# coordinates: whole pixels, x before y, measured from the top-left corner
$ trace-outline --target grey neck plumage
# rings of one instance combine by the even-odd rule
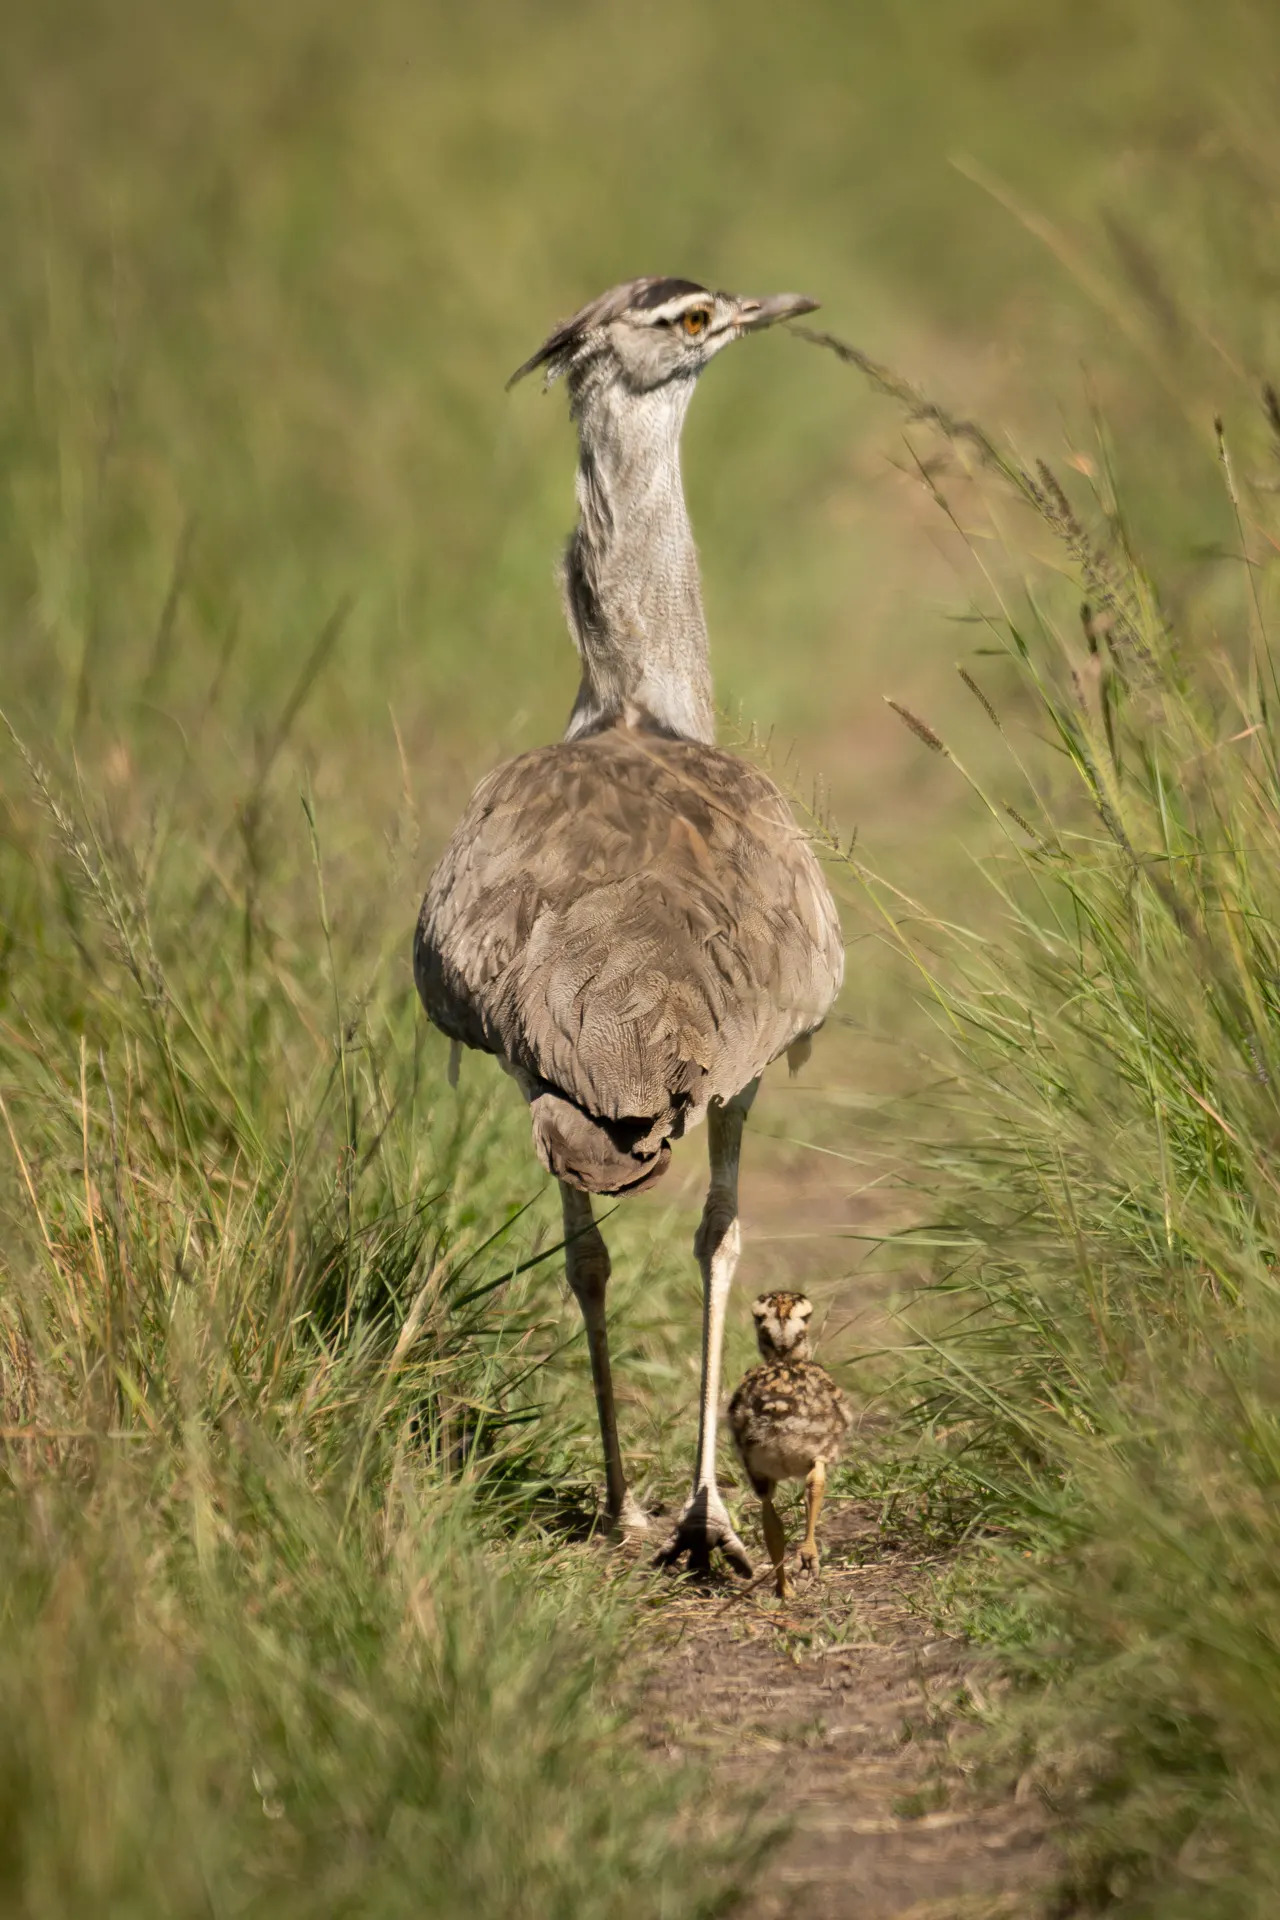
[[[618,719],[655,724],[666,732],[709,743],[715,738],[708,642],[696,550],[684,499],[679,456],[680,434],[695,381],[677,380],[647,391],[633,392],[590,367],[571,379],[571,410],[578,427],[580,450],[577,484],[579,521],[567,550],[563,573],[566,615],[581,658],[582,679],[565,737],[569,740]]]

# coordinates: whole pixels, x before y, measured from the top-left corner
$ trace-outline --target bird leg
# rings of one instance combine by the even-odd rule
[[[716,1450],[721,1359],[727,1302],[741,1243],[738,1215],[738,1173],[743,1125],[758,1084],[754,1082],[728,1103],[707,1108],[711,1182],[694,1246],[702,1273],[704,1292],[700,1425],[693,1491],[673,1534],[656,1558],[659,1565],[675,1565],[686,1553],[691,1571],[707,1572],[713,1548],[719,1547],[735,1571],[749,1579],[753,1569],[716,1484]]]
[[[823,1501],[826,1473],[825,1462],[819,1458],[814,1464],[805,1481],[806,1530],[800,1553],[801,1567],[816,1578],[820,1563],[816,1535],[816,1528]]]
[[[784,1528],[773,1502],[774,1483],[767,1481],[755,1485],[762,1504],[762,1521],[766,1544],[774,1572],[777,1596],[782,1600],[787,1600],[790,1591],[785,1564],[786,1543]]]
[[[627,1487],[618,1437],[606,1324],[605,1295],[611,1268],[607,1247],[593,1217],[589,1195],[561,1182],[567,1281],[581,1308],[585,1325],[603,1450],[606,1480],[606,1514],[610,1526],[627,1532],[647,1530],[649,1520]]]

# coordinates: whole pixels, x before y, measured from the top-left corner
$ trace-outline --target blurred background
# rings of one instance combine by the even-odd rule
[[[1152,0],[920,0],[796,5],[436,4],[57,0],[6,9],[0,116],[3,699],[13,721],[102,764],[123,790],[182,760],[187,795],[244,776],[329,621],[345,610],[288,737],[321,793],[343,797],[332,832],[361,841],[397,810],[404,785],[396,734],[431,842],[492,759],[559,732],[576,680],[552,574],[572,517],[572,442],[562,398],[502,383],[555,319],[619,277],[669,271],[748,291],[798,287],[823,300],[822,322],[1031,453],[1096,450],[1095,411],[1118,443],[1128,513],[1186,597],[1211,602],[1216,556],[1205,529],[1232,527],[1213,456],[1212,414],[1251,407],[1276,358],[1279,13],[1256,1]],[[829,781],[840,825],[915,862],[945,826],[955,787],[882,706],[890,692],[946,727],[973,723],[953,662],[971,648],[972,573],[918,483],[895,410],[829,357],[777,335],[723,361],[701,388],[685,446],[723,706],[795,748],[802,773]]]
[[[318,958],[311,854],[298,791],[312,793],[330,873],[331,938],[354,992],[411,1002],[408,932],[433,858],[478,777],[498,759],[559,734],[577,682],[554,575],[573,512],[574,445],[562,393],[503,383],[556,319],[623,276],[674,272],[747,292],[797,288],[821,298],[821,321],[1032,460],[1041,453],[1122,499],[1127,535],[1152,559],[1180,632],[1210,634],[1240,546],[1213,439],[1217,412],[1248,448],[1280,356],[1280,140],[1274,118],[1280,11],[1248,0],[1221,0],[1208,32],[1200,0],[921,0],[797,5],[437,4],[60,0],[7,10],[0,92],[1,700],[31,749],[77,779],[150,890],[155,924],[178,955],[229,937],[251,951]],[[967,512],[962,477],[853,369],[780,330],[725,357],[702,384],[684,442],[726,737],[768,736],[774,763],[910,895],[965,912],[990,822],[950,765],[901,724],[886,695],[921,715],[979,775],[1002,748],[955,669],[966,661],[997,705],[1007,692],[983,616],[1010,587],[997,524]],[[747,1220],[759,1237],[881,1221],[861,1175],[791,1151],[796,1140],[837,1144],[851,1105],[904,1083],[915,1014],[863,904],[850,895],[844,1014],[805,1081],[768,1088],[756,1129],[777,1142],[772,1185],[762,1157]],[[25,772],[0,760],[13,846],[35,852]],[[697,1207],[700,1155],[688,1154],[659,1204]],[[57,920],[41,889],[14,894],[10,925]],[[1012,541],[1053,561],[1045,530],[1022,524]],[[287,1086],[293,1068],[265,1054],[256,1084]],[[240,931],[199,930],[212,896]],[[811,1258],[842,1272],[857,1252],[826,1245]]]
[[[1277,349],[1280,11],[1222,0],[1208,30],[1201,0],[872,0],[872,4],[474,4],[57,0],[7,9],[0,91],[0,633],[3,709],[34,751],[78,775],[152,891],[160,938],[189,949],[211,890],[240,921],[244,951],[319,952],[302,787],[313,793],[331,876],[332,937],[347,969],[409,998],[408,934],[431,862],[477,778],[498,759],[559,734],[577,682],[554,575],[573,512],[574,444],[561,392],[503,383],[556,319],[620,277],[674,272],[746,292],[801,288],[823,301],[820,321],[1019,450],[1095,477],[1112,460],[1132,539],[1152,557],[1182,632],[1209,632],[1238,540],[1214,445],[1213,415],[1256,422]],[[725,357],[701,385],[684,446],[727,738],[757,729],[801,796],[818,787],[838,826],[909,893],[968,907],[970,864],[990,826],[952,767],[900,724],[885,695],[919,713],[980,773],[997,739],[954,670],[966,660],[997,703],[1003,690],[981,614],[1005,587],[997,527],[957,530],[920,478],[935,455],[858,373],[780,330]],[[755,1230],[797,1229],[791,1139],[833,1141],[852,1102],[902,1080],[911,1011],[862,905],[853,900],[844,1023],[803,1082],[770,1090],[756,1121],[779,1141],[781,1185],[755,1187]],[[868,1204],[809,1155],[810,1225],[866,1223]],[[22,768],[0,761],[13,845],[35,849]],[[660,1202],[696,1206],[700,1155],[688,1154]],[[20,890],[10,922],[43,915]]]

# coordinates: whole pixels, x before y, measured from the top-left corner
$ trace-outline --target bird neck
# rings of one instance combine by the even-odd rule
[[[581,658],[582,680],[565,736],[570,739],[618,719],[647,719],[675,735],[711,743],[715,729],[708,642],[696,550],[685,504],[679,454],[681,430],[694,385],[692,377],[637,394],[588,372],[571,396],[580,449],[577,479],[578,523],[568,545],[563,573],[565,611]]]
[[[770,1339],[761,1339],[758,1344],[762,1359],[775,1364],[792,1365],[810,1360],[811,1354],[809,1336],[805,1335],[784,1348],[776,1346]]]

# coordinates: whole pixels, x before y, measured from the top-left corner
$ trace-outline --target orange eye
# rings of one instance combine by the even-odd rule
[[[683,315],[683,326],[687,335],[694,338],[698,337],[705,329],[708,317],[707,312],[700,310],[693,310]]]

